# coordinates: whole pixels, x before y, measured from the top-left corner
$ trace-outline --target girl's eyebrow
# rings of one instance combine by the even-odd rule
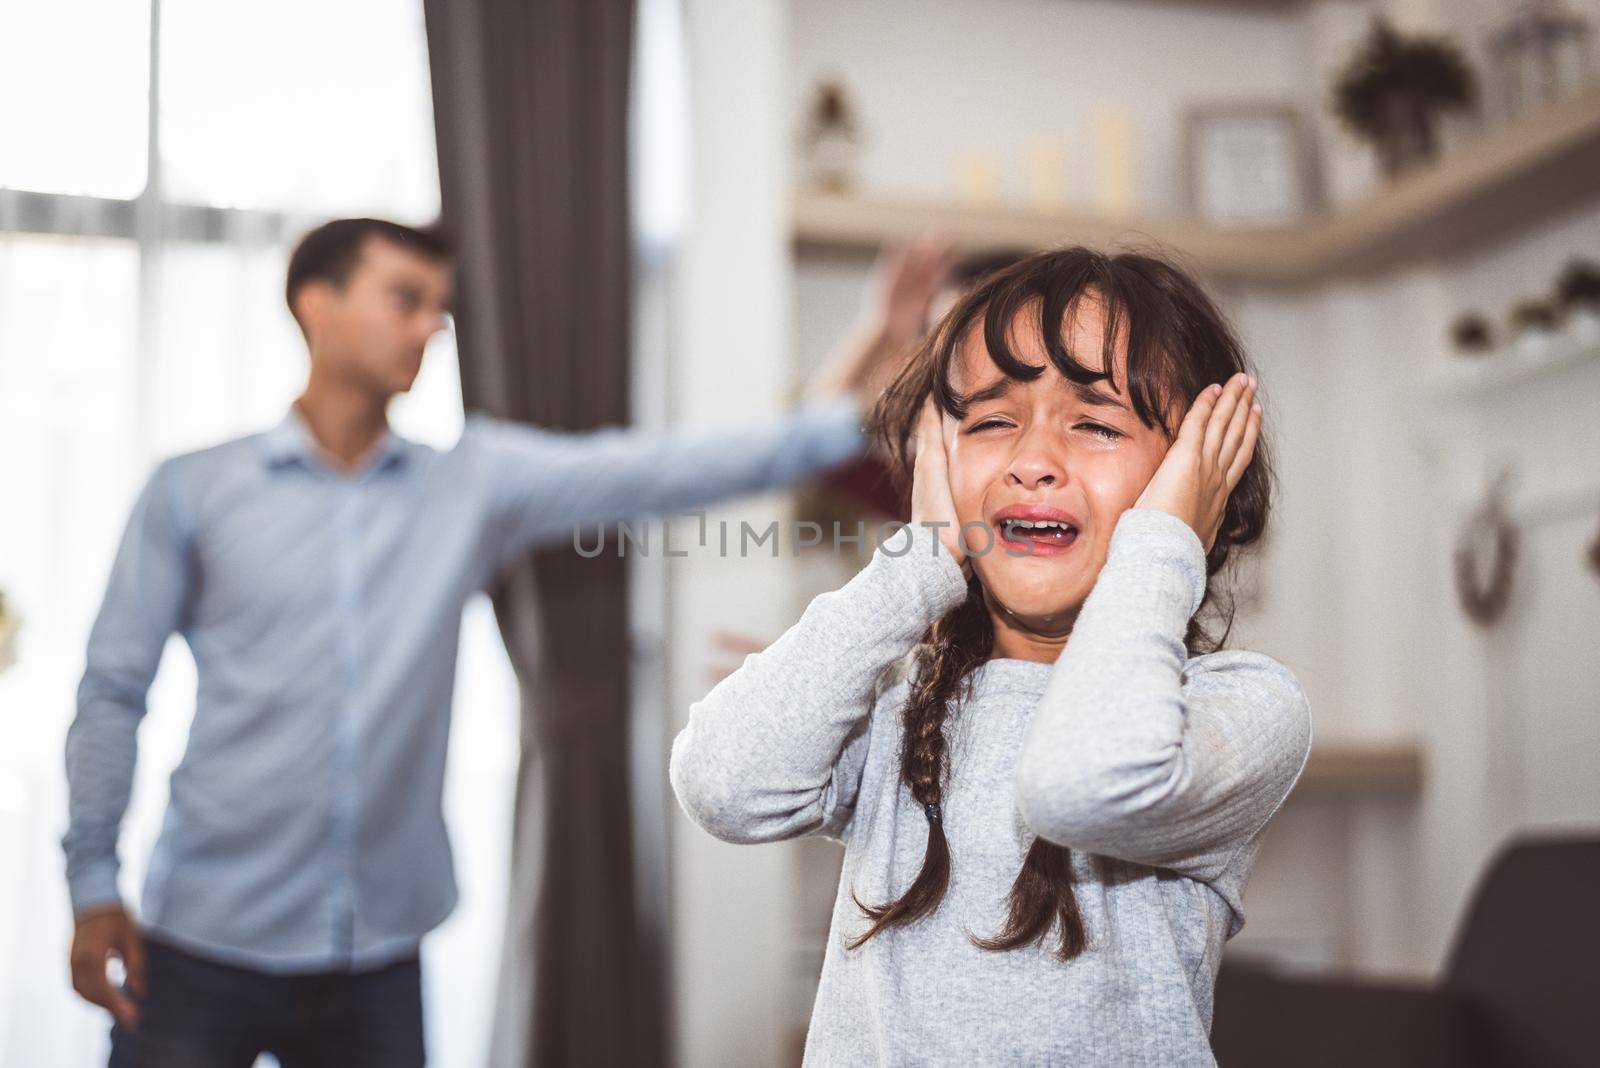
[[[998,380],[986,387],[964,398],[965,405],[977,404],[1000,398],[1011,391],[1016,381],[1007,376],[1002,376]]]
[[[1071,389],[1081,402],[1092,406],[1114,408],[1126,413],[1132,413],[1127,404],[1115,397],[1099,391],[1092,385],[1068,381]],[[1009,393],[1017,382],[1008,376],[1002,376],[994,382],[963,399],[968,406],[997,399]]]
[[[1094,406],[1115,408],[1125,412],[1131,411],[1124,402],[1113,396],[1100,392],[1091,385],[1074,382],[1069,382],[1074,393],[1083,403]]]

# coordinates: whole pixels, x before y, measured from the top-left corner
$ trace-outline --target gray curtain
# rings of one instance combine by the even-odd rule
[[[457,325],[466,407],[550,427],[578,429],[628,421],[631,251],[627,187],[627,113],[634,10],[632,0],[425,0],[445,223],[462,244]],[[536,554],[506,576],[495,594],[496,613],[522,685],[523,729],[506,953],[503,963],[495,1063],[645,1065],[665,1062],[663,969],[657,940],[641,928],[636,911],[627,745],[629,699],[626,561],[609,552],[584,560],[566,546]]]

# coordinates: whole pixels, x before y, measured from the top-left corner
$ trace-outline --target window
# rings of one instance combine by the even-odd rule
[[[280,294],[288,249],[302,231],[331,215],[372,214],[420,224],[438,214],[438,188],[421,6],[419,0],[347,0],[337,6],[290,0],[271,5],[214,4],[198,0],[56,0],[0,6],[0,586],[23,618],[18,661],[0,680],[0,960],[20,963],[0,971],[0,1063],[103,1064],[109,1019],[71,993],[66,956],[71,924],[58,842],[66,821],[62,751],[87,637],[128,507],[158,458],[276,423],[302,383],[306,356]],[[517,742],[517,688],[486,601],[475,602],[465,617],[457,690],[473,696],[459,705],[450,758],[447,798],[463,904],[424,947],[431,1063],[476,1065],[486,1061],[503,917]],[[166,776],[181,754],[194,694],[193,660],[174,638],[149,699],[133,802],[122,836],[123,891],[136,899],[164,805]],[[447,445],[463,424],[453,342],[444,335],[431,349],[416,387],[391,413],[401,433]]]
[[[9,3],[0,9],[0,110],[0,187],[124,199],[138,196],[146,181],[147,159],[150,13],[146,4],[110,0],[55,0],[48,4]]]

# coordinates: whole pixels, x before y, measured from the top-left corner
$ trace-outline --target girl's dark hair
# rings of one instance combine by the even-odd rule
[[[1193,399],[1205,389],[1251,367],[1227,319],[1198,284],[1180,268],[1157,256],[1138,253],[1105,254],[1080,246],[1034,254],[981,278],[949,311],[877,403],[869,423],[903,479],[911,479],[915,433],[921,407],[930,393],[944,412],[963,419],[967,401],[950,384],[950,368],[969,332],[981,329],[990,359],[1005,376],[1030,382],[1046,370],[1020,361],[1010,342],[1019,315],[1037,330],[1052,367],[1081,385],[1104,380],[1114,391],[1127,395],[1140,421],[1171,436]],[[970,695],[973,672],[991,656],[994,635],[981,584],[974,571],[965,601],[931,626],[915,652],[913,678],[902,716],[901,778],[928,816],[928,840],[922,869],[902,896],[886,905],[857,904],[872,922],[850,945],[854,949],[886,928],[910,924],[936,910],[947,889],[952,861],[942,825],[941,799],[950,764],[944,723]],[[1070,849],[1035,837],[1012,888],[1007,919],[998,934],[973,940],[983,948],[999,951],[1040,944],[1059,927],[1057,957],[1068,961],[1083,951],[1088,940],[1073,890]],[[1214,580],[1235,551],[1262,538],[1269,510],[1273,477],[1265,431],[1259,435],[1253,458],[1227,502],[1220,531],[1206,558],[1208,580],[1205,600],[1188,627],[1185,643],[1190,656],[1221,648],[1232,627],[1233,605]],[[1080,361],[1066,346],[1067,328],[1084,297],[1101,302],[1105,327],[1101,360]],[[1120,341],[1126,345],[1126,382],[1116,382],[1114,357]],[[1213,637],[1200,620],[1208,614],[1225,620],[1221,637]]]

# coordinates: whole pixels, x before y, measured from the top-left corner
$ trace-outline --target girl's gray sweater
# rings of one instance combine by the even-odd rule
[[[910,927],[888,929],[853,951],[844,945],[868,925],[850,895],[883,904],[904,891],[922,865],[928,819],[899,778],[901,722],[912,649],[933,622],[964,599],[967,587],[957,563],[925,527],[897,534],[848,585],[816,598],[794,626],[695,704],[671,752],[670,779],[681,805],[700,826],[721,839],[752,844],[818,833],[844,842],[846,853],[804,1058],[809,1065],[932,1064],[1214,1065],[1209,1045],[1213,987],[1223,944],[1244,925],[1241,897],[1262,831],[1303,770],[1312,740],[1309,706],[1293,674],[1266,655],[1227,650],[1186,660],[1182,637],[1206,590],[1203,548],[1189,525],[1162,510],[1133,509],[1117,521],[1106,564],[1057,663],[994,659],[977,670],[972,697],[946,722],[952,757],[942,816],[953,860],[950,887],[937,912]],[[1055,957],[1056,931],[1041,946],[1006,952],[980,950],[969,936],[993,936],[1002,926],[1012,883],[1034,835],[1071,847],[1075,889],[1090,948],[1066,964]]]

